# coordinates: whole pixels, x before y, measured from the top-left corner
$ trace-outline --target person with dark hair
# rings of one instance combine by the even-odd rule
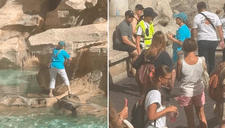
[[[225,42],[225,3],[223,8],[224,12],[224,15],[220,17],[220,19],[222,26],[223,34],[224,40]],[[223,49],[223,61],[225,61],[225,49]],[[222,10],[217,10],[216,12],[217,16]]]
[[[65,42],[61,41],[60,41],[57,46],[57,47],[53,49],[53,51],[51,59],[51,63],[49,71],[50,75],[50,85],[49,89],[50,87],[49,97],[53,97],[54,96],[52,90],[55,89],[55,85],[57,74],[59,74],[62,78],[67,87],[68,90],[68,94],[74,94],[71,92],[69,80],[66,73],[64,65],[65,58],[66,59],[70,61],[72,61],[72,58],[70,56],[64,49],[66,45]]]
[[[206,62],[209,68],[208,69],[208,73],[209,73],[214,69],[215,65],[215,53],[218,43],[219,42],[220,42],[220,46],[223,50],[224,46],[224,41],[223,34],[222,30],[221,23],[218,16],[216,14],[206,11],[206,6],[205,2],[200,2],[197,4],[197,8],[199,13],[195,16],[192,30],[192,38],[195,39],[197,34],[198,48],[198,52],[199,56],[204,56],[206,60]],[[218,40],[217,35],[216,28],[217,28],[220,39],[221,40]]]
[[[161,128],[166,127],[166,114],[173,113],[178,113],[177,107],[175,106],[170,106],[166,107],[164,103],[165,98],[161,90],[162,86],[162,85],[166,85],[170,83],[172,78],[172,75],[171,70],[168,66],[164,65],[161,65],[155,69],[155,73],[154,73],[153,77],[151,77],[149,86],[146,88],[144,94],[146,94],[145,101],[145,112],[146,112],[145,116],[145,120],[147,120],[145,127],[146,128]]]
[[[167,65],[170,69],[171,72],[172,70],[172,81],[168,87],[171,90],[173,87],[176,75],[176,72],[174,68],[173,69],[173,64],[171,59],[169,55],[166,51],[165,36],[163,32],[161,31],[157,31],[153,36],[152,43],[150,48],[146,50],[143,50],[143,51],[136,60],[133,64],[133,67],[138,71],[142,64],[144,64],[145,60],[145,57],[148,60],[154,60],[154,64],[155,68],[159,67],[161,65]],[[139,86],[142,88],[140,88],[140,92],[142,93],[143,89],[140,84]],[[154,58],[158,55],[157,59]]]
[[[155,11],[151,8],[149,7],[144,9],[144,20],[141,20],[138,24],[136,28],[137,33],[135,34],[137,35],[136,38],[136,46],[138,54],[141,54],[140,44],[140,40],[142,36],[144,39],[144,49],[148,49],[150,46],[152,42],[152,38],[155,32],[154,29],[153,25],[153,21],[156,16],[158,16],[158,14],[154,12]]]
[[[172,41],[174,42],[173,47],[173,63],[175,63],[179,60],[184,58],[184,54],[182,50],[182,45],[185,39],[190,38],[191,36],[190,30],[189,29],[185,23],[186,22],[188,18],[186,14],[182,12],[181,12],[177,14],[174,14],[174,16],[176,19],[176,24],[180,26],[179,27],[176,33],[175,37],[170,33],[167,34],[167,38]]]
[[[137,49],[136,51],[136,46],[133,39],[132,23],[134,16],[134,15],[133,11],[129,10],[125,12],[125,20],[124,20],[117,26],[116,31],[115,41],[113,43],[113,48],[116,50],[123,51],[127,51],[132,59],[131,65],[134,62],[138,56]],[[135,75],[135,71],[131,66],[129,70],[129,72],[131,72],[134,77]]]
[[[207,69],[204,57],[197,57],[194,52],[196,51],[198,47],[196,41],[193,39],[189,38],[184,41],[183,46],[183,51],[185,52],[186,56],[185,58],[178,61],[177,64],[177,77],[179,81],[180,79],[180,92],[179,96],[175,98],[180,106],[183,106],[186,114],[188,126],[188,128],[196,128],[194,121],[193,104],[195,107],[196,111],[200,124],[201,128],[207,128],[207,123],[204,111],[205,98],[204,89],[204,84],[202,79],[202,75],[204,70],[206,71]],[[204,67],[202,66],[205,65]]]
[[[136,35],[136,27],[139,21],[140,21],[140,17],[142,16],[144,8],[141,4],[137,4],[135,7],[135,13],[134,11],[135,15],[134,13],[134,19],[132,23],[133,29],[133,34]]]

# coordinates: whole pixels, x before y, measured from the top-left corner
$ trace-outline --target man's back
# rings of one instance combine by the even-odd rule
[[[218,39],[216,33],[216,31],[210,23],[203,15],[199,13],[195,16],[194,21],[193,28],[197,28],[198,34],[196,35],[198,35],[197,39],[200,40],[204,40],[217,41]],[[221,23],[218,16],[216,14],[206,11],[201,12],[206,15],[210,20],[214,26],[215,27],[220,26],[221,24]]]

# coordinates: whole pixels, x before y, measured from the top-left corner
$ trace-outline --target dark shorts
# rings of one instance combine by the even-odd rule
[[[125,43],[120,43],[122,44],[113,44],[113,49],[121,51],[128,51],[126,52],[131,53],[135,50],[136,50],[136,48],[132,46],[124,44]]]

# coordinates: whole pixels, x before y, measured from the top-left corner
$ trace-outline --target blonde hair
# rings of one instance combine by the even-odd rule
[[[165,39],[164,33],[162,31],[158,31],[153,35],[152,42],[152,43],[147,51],[145,55],[147,57],[155,57],[159,52],[164,51],[166,50]],[[155,47],[157,51],[156,53],[155,51]]]

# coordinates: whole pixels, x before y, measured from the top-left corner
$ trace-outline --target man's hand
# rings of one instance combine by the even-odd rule
[[[224,40],[220,41],[220,48],[223,49],[224,49]]]
[[[222,10],[221,9],[217,9],[215,13],[218,15],[218,13],[219,15]]]

